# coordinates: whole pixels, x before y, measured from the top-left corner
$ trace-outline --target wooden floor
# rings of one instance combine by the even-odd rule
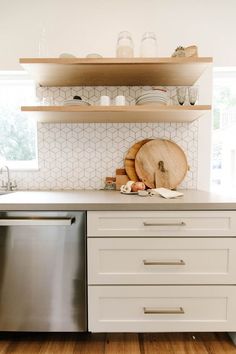
[[[138,334],[73,334],[64,333],[46,334],[39,333],[23,334],[14,334],[0,332],[0,354],[59,354],[139,354],[166,354],[170,353],[175,354],[196,354],[213,354],[236,353],[236,349],[226,333],[194,333]]]

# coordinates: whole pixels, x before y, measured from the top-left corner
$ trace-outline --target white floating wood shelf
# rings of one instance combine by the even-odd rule
[[[191,122],[199,118],[207,112],[211,110],[211,105],[185,106],[159,106],[153,105],[137,106],[133,106],[56,106],[24,106],[20,108],[24,112],[28,112],[30,116],[40,122],[51,123],[130,123],[153,122]]]
[[[27,72],[42,86],[147,86],[157,85],[172,86],[179,86],[183,85],[188,86],[193,85],[212,62],[212,58],[208,57],[180,58],[174,58],[24,58],[20,59],[20,63]]]

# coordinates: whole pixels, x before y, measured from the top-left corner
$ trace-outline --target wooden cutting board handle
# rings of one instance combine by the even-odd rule
[[[164,165],[164,161],[160,160],[158,163],[158,166],[155,172],[155,186],[157,189],[160,185],[160,183],[162,187],[170,189],[169,177],[169,173],[167,169],[166,169]]]

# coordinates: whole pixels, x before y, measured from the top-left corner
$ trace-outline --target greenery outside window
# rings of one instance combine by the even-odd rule
[[[21,112],[20,107],[22,105],[31,103],[35,101],[35,85],[33,81],[29,79],[25,73],[17,72],[0,72],[0,165],[7,165],[11,170],[34,169],[38,168],[37,157],[37,129],[36,122],[33,120],[28,118],[25,113]]]

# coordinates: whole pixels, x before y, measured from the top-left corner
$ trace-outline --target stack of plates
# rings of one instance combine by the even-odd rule
[[[64,100],[64,105],[75,105],[84,106],[88,106],[91,105],[87,102],[79,99],[71,99],[69,100]]]
[[[136,105],[146,105],[151,104],[166,105],[167,103],[168,98],[167,95],[167,90],[163,89],[157,89],[146,91],[140,96],[136,99]]]

